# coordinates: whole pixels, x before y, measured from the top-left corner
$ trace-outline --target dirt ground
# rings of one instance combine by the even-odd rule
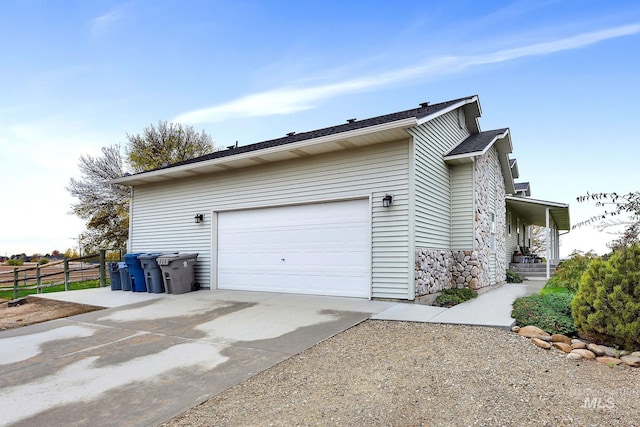
[[[3,330],[13,329],[29,325],[84,313],[104,309],[101,307],[46,299],[35,297],[26,297],[27,303],[13,307],[8,307],[8,300],[0,300],[0,331]]]

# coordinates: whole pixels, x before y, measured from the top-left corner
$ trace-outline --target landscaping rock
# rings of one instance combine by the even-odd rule
[[[537,338],[550,336],[546,332],[539,328],[538,327],[529,325],[530,326],[525,326],[520,328],[518,332],[519,335],[522,336],[529,338]]]
[[[615,349],[614,348],[602,345],[598,346],[605,351],[605,356],[617,358],[620,354],[620,352]]]
[[[628,356],[623,356],[619,359],[627,365],[633,367],[640,367],[640,356],[626,355]],[[634,352],[637,353],[639,352]]]
[[[551,337],[551,342],[557,343],[555,342],[564,343],[565,343],[569,345],[571,344],[571,339],[568,337],[564,335],[560,334],[552,334]]]
[[[624,363],[619,359],[615,357],[603,356],[600,357],[596,357],[597,362],[609,365],[611,364],[615,365],[619,365],[620,363]]]
[[[520,329],[521,328],[517,325],[516,325],[511,328],[512,332],[513,332],[517,333]]]
[[[593,343],[589,343],[588,345],[587,343],[587,349],[594,353],[596,356],[600,357],[605,355],[605,350],[603,349],[598,345]]]
[[[538,338],[532,338],[531,341],[537,346],[541,348],[548,349],[550,349],[552,345],[548,342],[542,340]]]
[[[587,348],[587,344],[579,340],[574,340],[577,342],[573,342],[571,345],[573,349],[585,349]]]
[[[594,353],[589,350],[585,349],[573,349],[571,353],[579,354],[583,357],[581,358],[590,359],[595,359],[596,357]]]
[[[556,348],[564,352],[565,353],[569,353],[573,350],[571,346],[571,345],[568,344],[563,342],[554,342],[553,345]]]
[[[512,331],[529,338],[538,347],[545,349],[553,347],[567,354],[567,359],[576,361],[584,359],[592,360],[595,359],[600,363],[612,366],[624,365],[635,368],[640,367],[640,351],[628,352],[630,351],[621,351],[609,346],[586,342],[579,339],[573,339],[561,334],[548,335],[541,329],[530,325],[520,328],[513,326]]]

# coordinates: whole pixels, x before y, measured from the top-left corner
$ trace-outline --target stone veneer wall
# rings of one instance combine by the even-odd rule
[[[499,161],[495,153],[495,147],[475,161],[475,223],[474,232],[475,243],[478,253],[480,272],[478,277],[479,283],[478,287],[482,288],[490,285],[490,259],[491,251],[490,247],[491,227],[491,203],[493,198],[495,205],[495,219],[496,223],[495,244],[496,268],[496,283],[503,283],[506,279],[506,207],[504,182]],[[491,167],[495,172],[495,187],[493,184],[491,178]]]
[[[496,283],[504,283],[506,279],[506,213],[505,188],[501,168],[494,147],[475,161],[475,190],[474,237],[477,250],[448,250],[421,248],[416,248],[415,277],[415,291],[416,297],[437,293],[445,289],[469,287],[473,290],[490,286],[490,270],[491,204],[493,198],[495,209],[496,232],[495,237],[496,276]],[[495,173],[495,186],[491,181],[491,167]]]
[[[439,292],[445,289],[470,287],[468,288],[477,289],[479,284],[478,277],[480,271],[477,253],[476,251],[456,251],[419,248],[416,251],[416,260],[415,271],[416,297],[427,295]]]
[[[496,282],[499,284],[506,282],[506,271],[508,267],[506,258],[507,237],[506,214],[506,210],[505,187],[500,165],[498,164],[497,168],[498,172],[496,199],[496,277]]]

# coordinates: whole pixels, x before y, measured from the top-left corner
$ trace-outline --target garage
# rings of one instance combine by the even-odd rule
[[[217,220],[217,283],[219,289],[262,291],[370,298],[371,294],[371,278],[370,207],[368,198],[344,201],[219,212]]]

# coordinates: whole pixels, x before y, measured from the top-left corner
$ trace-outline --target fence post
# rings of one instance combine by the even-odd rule
[[[100,251],[100,265],[99,269],[100,281],[100,287],[105,287],[106,285],[106,275],[105,266],[106,254],[106,250],[102,249]]]
[[[14,282],[13,295],[14,299],[17,299],[18,297],[18,267],[14,268]]]
[[[68,259],[65,259],[63,265],[64,263],[64,277],[65,291],[69,291],[70,289],[69,285],[70,277],[69,267],[69,263]]]
[[[37,294],[41,294],[42,293],[41,284],[41,273],[40,269],[41,267],[42,266],[38,265],[36,267],[36,280],[37,290]]]

